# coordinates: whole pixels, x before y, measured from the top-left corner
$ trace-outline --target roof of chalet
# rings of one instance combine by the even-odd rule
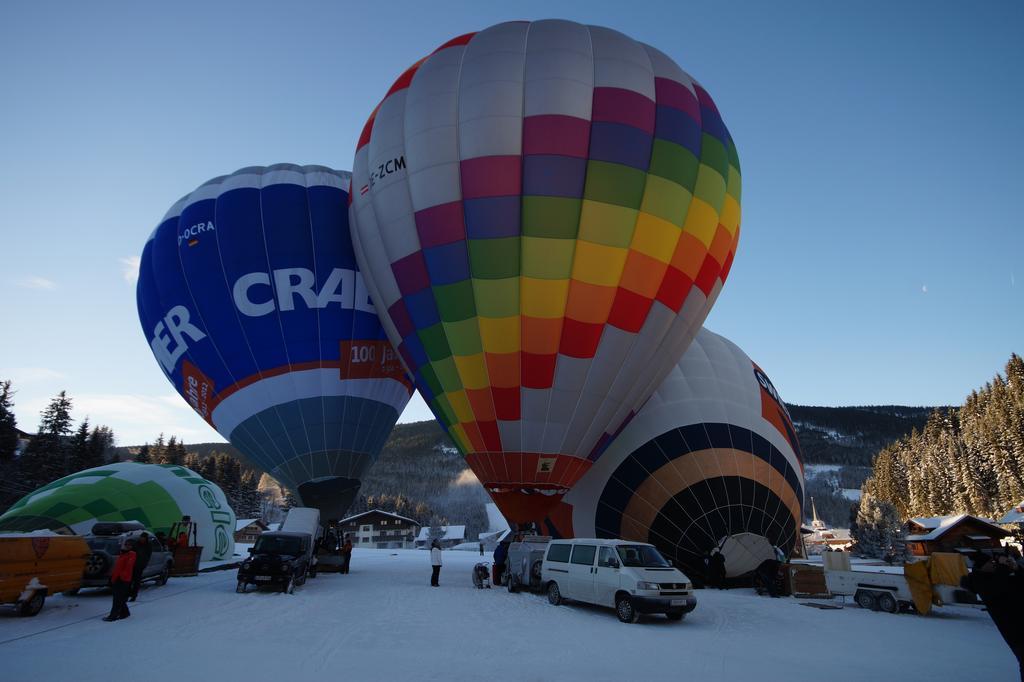
[[[465,525],[450,525],[448,526],[442,526],[443,534],[439,539],[448,541],[453,540],[463,540],[465,537]],[[416,541],[425,541],[429,540],[430,526],[425,526],[421,528]]]
[[[1024,523],[1024,500],[1008,511],[1000,520],[999,523],[1004,524],[1017,524]]]
[[[390,512],[385,511],[378,509],[373,509],[343,519],[339,521],[339,525],[353,522],[355,520],[367,515],[375,513],[406,521],[412,524],[419,526],[419,522],[413,519]]]
[[[251,518],[249,519],[236,519],[236,532],[241,530],[255,523],[261,527],[265,530],[268,527],[259,519]]]
[[[983,525],[991,527],[1000,536],[1009,535],[1006,531],[996,525],[994,521],[967,514],[935,517],[922,517],[912,518],[908,521],[929,531],[923,534],[916,534],[908,535],[905,539],[909,541],[922,541],[935,540],[960,523],[967,520],[973,520]]]

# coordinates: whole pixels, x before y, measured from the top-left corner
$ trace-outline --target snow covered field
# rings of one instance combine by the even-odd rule
[[[292,596],[272,593],[235,594],[234,570],[176,579],[163,588],[145,588],[127,621],[101,622],[110,605],[109,592],[92,591],[73,598],[53,597],[36,618],[18,618],[10,608],[0,612],[0,679],[4,682],[143,680],[417,680],[613,680],[620,682],[691,679],[710,682],[751,679],[903,680],[1016,679],[1017,663],[984,612],[968,608],[941,608],[928,617],[865,611],[849,604],[844,610],[821,610],[800,605],[800,599],[758,597],[750,590],[698,591],[698,608],[679,624],[651,616],[632,626],[618,622],[611,610],[578,605],[550,606],[544,596],[472,589],[469,569],[481,558],[473,553],[445,552],[440,588],[429,588],[429,555],[421,550],[355,550],[350,575],[325,574],[309,581]]]

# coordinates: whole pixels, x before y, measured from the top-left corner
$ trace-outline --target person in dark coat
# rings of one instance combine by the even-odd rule
[[[131,584],[129,601],[133,602],[136,601],[141,584],[144,572],[149,563],[152,556],[152,545],[147,534],[142,533],[135,544],[134,550],[136,555],[133,571]]]
[[[756,584],[759,588],[757,593],[767,592],[769,596],[775,598],[779,597],[778,582],[778,576],[781,563],[775,559],[769,559],[762,562],[758,567],[755,574]]]
[[[432,569],[431,586],[439,586],[439,575],[442,564],[442,550],[439,542],[436,538],[431,544],[430,554]]]
[[[1022,682],[1024,679],[1024,630],[1016,621],[1024,606],[1024,575],[1009,556],[1003,554],[993,558],[979,552],[973,560],[973,567],[969,575],[962,578],[961,583],[963,587],[976,593],[985,605],[993,622],[1017,659]]]
[[[348,533],[344,537],[344,541],[340,549],[340,554],[342,561],[340,573],[344,574],[348,574],[353,546]]]
[[[725,560],[724,556],[719,549],[715,548],[707,559],[708,574],[707,579],[709,586],[721,589],[725,588],[726,575]]]
[[[103,620],[109,622],[121,619],[127,618],[131,615],[127,603],[132,581],[133,571],[136,559],[132,540],[128,539],[124,543],[122,550],[115,562],[111,574],[111,584],[113,601],[110,613]]]
[[[503,541],[498,543],[494,551],[493,556],[494,561],[492,569],[492,580],[493,584],[498,585],[502,584],[502,577],[505,570],[509,546],[508,541]]]

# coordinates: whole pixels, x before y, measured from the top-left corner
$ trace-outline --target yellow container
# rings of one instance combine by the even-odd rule
[[[21,614],[27,616],[36,615],[42,607],[46,596],[80,588],[85,561],[91,551],[83,537],[54,535],[48,536],[36,536],[28,535],[23,537],[13,536],[0,536],[0,603],[15,603]]]

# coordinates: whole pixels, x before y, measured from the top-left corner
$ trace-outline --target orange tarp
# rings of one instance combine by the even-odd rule
[[[904,564],[904,573],[916,608],[919,613],[924,615],[930,612],[932,604],[932,585],[929,575],[927,562],[916,562]]]

